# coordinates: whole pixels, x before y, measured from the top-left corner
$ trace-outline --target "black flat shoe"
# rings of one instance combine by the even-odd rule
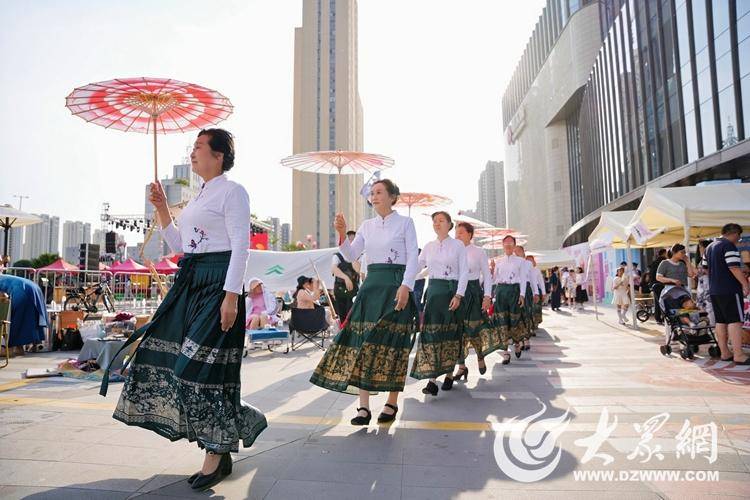
[[[429,394],[433,396],[437,396],[438,392],[438,386],[434,383],[430,381],[429,381],[427,385],[422,389],[422,393],[425,394]]]
[[[745,359],[747,360],[740,362],[734,361],[733,360],[734,364],[741,366],[750,366],[750,358]]]
[[[382,411],[377,420],[379,424],[389,423],[395,420],[396,415],[398,411],[398,407],[397,406],[386,403],[384,406],[392,409],[395,412],[392,414],[388,414]]]
[[[366,416],[362,416],[358,415],[350,421],[351,425],[360,426],[364,426],[369,424],[371,419],[371,413],[369,409],[361,407],[356,409],[358,412],[364,410],[367,414]]]
[[[441,387],[442,390],[445,391],[451,390],[453,385],[454,379],[450,377],[446,376]]]
[[[466,382],[468,375],[468,368],[466,367],[467,368],[462,368],[453,375],[453,380],[458,381],[459,381],[463,378]]]
[[[190,476],[187,480],[188,483],[191,484],[201,475],[201,472],[199,471]]]
[[[232,462],[230,453],[226,453],[221,456],[220,461],[215,471],[210,474],[205,475],[200,473],[193,481],[191,485],[192,489],[196,490],[203,491],[214,486],[224,479],[227,476],[231,474],[232,468]]]
[[[479,366],[478,364],[478,370],[481,375],[485,374],[487,370],[487,367],[485,362],[484,366]],[[477,360],[484,362],[484,358],[480,359],[482,360]]]
[[[503,358],[501,365],[506,365],[510,363],[510,356],[507,352],[502,354]]]
[[[726,362],[733,362],[733,356],[731,356],[725,359],[723,358],[720,358],[721,361]]]
[[[515,355],[517,359],[520,359],[521,356],[523,351],[522,348],[520,349],[516,349],[515,351]]]

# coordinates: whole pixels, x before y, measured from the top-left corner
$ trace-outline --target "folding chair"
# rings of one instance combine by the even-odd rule
[[[1,368],[8,366],[10,357],[9,337],[10,333],[11,305],[11,299],[9,295],[5,293],[0,293],[0,345],[4,350],[4,363],[0,367]]]
[[[325,350],[325,342],[330,326],[327,322],[325,308],[321,306],[317,306],[312,309],[305,309],[293,308],[291,311],[291,318],[289,323],[289,327],[291,338],[291,348],[293,351],[306,343],[310,343],[316,346],[321,350]],[[303,337],[297,342],[297,335]]]

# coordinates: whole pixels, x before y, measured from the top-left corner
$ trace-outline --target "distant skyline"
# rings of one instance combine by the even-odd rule
[[[0,36],[4,67],[14,69],[0,73],[0,112],[5,119],[0,126],[0,202],[17,206],[16,194],[25,195],[23,210],[89,222],[98,230],[102,202],[110,202],[112,215],[143,212],[143,185],[150,181],[152,152],[149,136],[106,130],[73,117],[64,106],[64,97],[76,86],[117,77],[149,76],[168,77],[212,87],[230,98],[235,107],[234,115],[219,125],[235,133],[239,160],[229,176],[245,185],[250,194],[252,211],[261,217],[273,216],[291,222],[291,172],[280,166],[278,161],[292,152],[293,27],[301,25],[301,0],[265,1],[224,0],[211,3],[177,0],[113,2],[4,0],[0,5],[0,14],[7,23]],[[521,2],[478,0],[465,2],[433,1],[359,0],[359,86],[365,110],[365,150],[395,157],[396,166],[383,174],[399,183],[403,191],[428,191],[453,198],[455,210],[473,208],[477,200],[477,180],[487,161],[504,159],[500,99],[544,4],[541,0]],[[181,163],[196,134],[159,136],[160,175],[170,175],[173,164]],[[421,237],[432,237],[428,217],[417,218]],[[142,235],[126,232],[129,246],[140,240]]]

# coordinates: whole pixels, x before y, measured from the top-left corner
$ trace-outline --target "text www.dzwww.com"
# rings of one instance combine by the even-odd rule
[[[674,470],[579,470],[573,471],[574,481],[634,481],[638,482],[645,481],[687,481],[710,482],[719,481],[719,471],[691,470],[686,471]]]

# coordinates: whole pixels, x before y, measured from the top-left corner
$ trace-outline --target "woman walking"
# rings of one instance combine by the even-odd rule
[[[245,330],[245,302],[243,296],[243,281],[246,268],[250,213],[248,195],[242,186],[229,180],[225,174],[234,164],[234,143],[231,134],[221,129],[207,129],[199,133],[191,154],[192,170],[205,181],[199,193],[172,222],[163,188],[158,182],[151,184],[150,201],[155,207],[163,236],[173,251],[184,253],[175,282],[149,323],[130,338],[124,348],[141,338],[113,417],[127,424],[151,430],[173,441],[185,438],[207,451],[202,468],[188,479],[194,489],[203,490],[216,484],[232,471],[231,452],[237,452],[241,441],[248,448],[267,425],[264,414],[240,400],[240,369]],[[101,393],[106,395],[108,376],[105,372]]]
[[[616,270],[616,275],[612,284],[613,295],[613,300],[612,302],[616,307],[619,320],[619,323],[624,325],[628,323],[627,312],[630,303],[628,279],[624,272],[624,268],[620,267]]]
[[[532,264],[526,260],[525,249],[522,245],[517,245],[514,249],[514,254],[522,259],[523,279],[525,282],[524,303],[521,309],[521,320],[524,327],[524,333],[522,338],[520,351],[516,349],[516,357],[520,359],[521,351],[529,349],[529,340],[533,332],[534,327],[533,322],[533,309],[534,301],[538,300],[538,296],[535,284],[532,277]]]
[[[503,245],[504,255],[495,261],[494,282],[496,286],[496,292],[493,319],[494,325],[498,329],[500,342],[502,342],[503,358],[502,364],[508,364],[511,356],[505,350],[512,340],[515,346],[515,354],[518,359],[521,355],[521,347],[525,332],[525,327],[522,321],[522,309],[524,305],[526,284],[525,269],[525,260],[515,255],[514,250],[517,242],[513,236],[507,234],[502,241]]]
[[[561,304],[562,287],[558,267],[554,267],[551,272],[550,279],[550,292],[551,296],[550,301],[551,311],[559,311]]]
[[[463,300],[464,320],[463,326],[462,357],[459,361],[458,370],[454,375],[454,381],[467,380],[469,371],[465,363],[465,358],[469,347],[473,347],[477,355],[478,369],[480,374],[486,373],[485,355],[492,352],[492,347],[501,345],[496,329],[492,327],[487,312],[492,306],[492,277],[487,256],[484,250],[471,243],[474,233],[474,226],[467,222],[459,222],[455,230],[456,238],[466,246],[466,253],[468,268],[467,284],[466,293]]]
[[[467,287],[468,267],[466,256],[466,248],[463,242],[449,237],[449,231],[454,228],[452,220],[448,212],[440,211],[432,214],[433,226],[437,238],[425,245],[419,257],[419,267],[427,267],[429,280],[426,292],[424,315],[411,376],[418,379],[430,379],[421,392],[434,396],[438,395],[437,376],[445,375],[441,390],[451,390],[453,383],[453,369],[462,357],[462,345],[463,309],[461,305]]]
[[[367,273],[345,326],[336,336],[316,368],[310,380],[313,384],[335,391],[346,392],[354,387],[359,388],[359,404],[357,416],[351,420],[352,425],[368,425],[371,419],[370,404],[370,391],[389,391],[388,399],[378,419],[379,424],[394,421],[398,408],[398,394],[403,391],[415,327],[416,308],[412,292],[418,268],[418,250],[416,232],[413,220],[397,213],[392,208],[399,195],[399,188],[391,181],[383,178],[372,185],[370,202],[378,216],[364,221],[351,242],[346,238],[347,226],[343,214],[337,214],[335,225],[341,244],[338,251],[350,262],[365,252],[368,264]]]
[[[571,268],[568,274],[564,284],[565,288],[565,295],[569,309],[573,311],[574,307],[576,294],[577,278],[576,272],[574,268]]]
[[[575,296],[576,308],[583,310],[584,306],[584,303],[588,301],[588,297],[587,284],[585,281],[585,276],[584,271],[582,267],[577,267],[576,280]]]

